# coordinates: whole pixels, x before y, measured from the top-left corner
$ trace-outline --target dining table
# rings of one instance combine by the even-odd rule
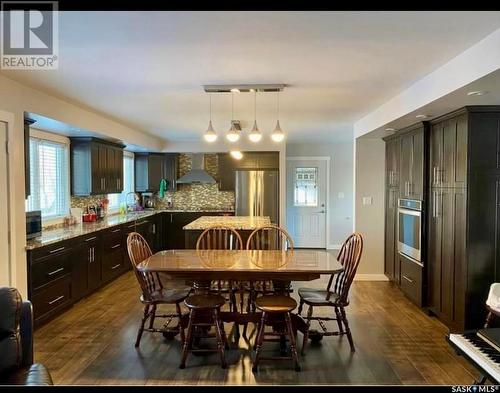
[[[186,249],[178,250],[174,249],[157,252],[136,266],[139,271],[153,273],[161,273],[162,277],[174,280],[185,280],[192,283],[195,293],[200,294],[210,292],[212,280],[227,280],[235,282],[246,281],[273,281],[274,292],[281,292],[286,293],[290,286],[291,281],[310,281],[319,279],[321,275],[329,275],[341,273],[344,269],[335,254],[322,249],[256,250],[200,250]],[[221,311],[221,319],[225,322],[233,322],[237,324],[258,323],[262,315],[258,312],[245,312]],[[297,314],[292,314],[292,323],[294,330],[304,333],[307,329],[307,323]],[[182,318],[181,326],[187,326],[188,318]]]

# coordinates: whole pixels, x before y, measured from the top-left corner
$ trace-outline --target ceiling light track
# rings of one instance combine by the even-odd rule
[[[235,93],[258,92],[279,92],[284,90],[287,85],[283,84],[243,84],[239,85],[204,85],[203,87],[206,93]]]

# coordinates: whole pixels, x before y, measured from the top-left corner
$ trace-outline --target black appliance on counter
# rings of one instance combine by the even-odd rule
[[[42,220],[41,211],[36,211],[26,212],[26,239],[32,239],[36,237],[41,235],[42,231]]]

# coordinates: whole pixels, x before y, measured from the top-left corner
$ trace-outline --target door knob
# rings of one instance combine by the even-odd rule
[[[320,211],[315,213],[323,213],[327,212],[324,210],[322,210]]]

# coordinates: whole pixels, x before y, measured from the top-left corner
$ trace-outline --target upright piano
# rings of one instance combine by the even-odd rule
[[[500,382],[500,328],[490,328],[471,332],[467,332],[463,334],[449,334],[448,341],[456,351],[470,362],[481,372],[482,376],[480,380],[474,382],[477,384],[484,384],[487,379],[496,384]]]

